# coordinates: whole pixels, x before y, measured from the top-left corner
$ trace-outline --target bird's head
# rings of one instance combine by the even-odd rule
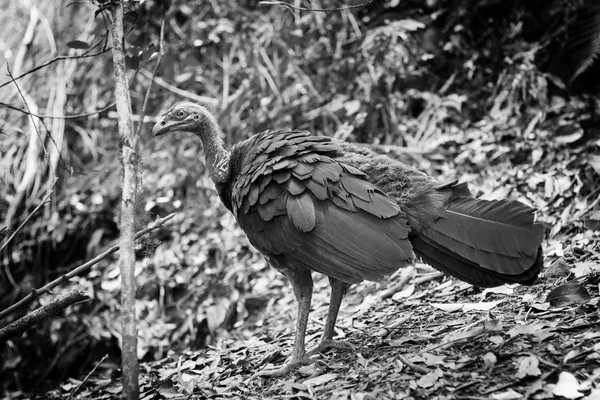
[[[201,137],[205,135],[215,134],[217,129],[216,120],[212,115],[205,107],[189,102],[181,102],[171,107],[157,122],[154,126],[152,131],[154,137],[163,135],[174,132],[189,132],[197,135]]]

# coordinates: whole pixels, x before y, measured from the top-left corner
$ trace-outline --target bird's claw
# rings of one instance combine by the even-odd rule
[[[334,348],[342,350],[344,349],[348,350],[355,351],[355,346],[348,342],[344,342],[338,341],[331,339],[325,339],[320,342],[317,346],[307,353],[308,356],[312,356],[317,354],[324,353],[329,350]]]
[[[302,366],[310,364],[314,361],[309,358],[305,356],[304,358],[294,360],[293,359],[281,367],[276,369],[263,370],[256,373],[251,376],[247,381],[251,381],[258,377],[278,377],[283,376]]]

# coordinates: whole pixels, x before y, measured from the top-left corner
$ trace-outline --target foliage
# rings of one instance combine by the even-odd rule
[[[545,250],[551,262],[562,257],[570,263],[597,259],[598,199],[599,162],[586,154],[598,151],[597,104],[593,97],[570,95],[568,83],[576,70],[582,71],[574,81],[592,87],[596,47],[586,39],[578,68],[560,69],[553,54],[565,54],[577,9],[587,4],[582,0],[528,1],[378,1],[358,10],[326,13],[297,13],[287,8],[262,6],[253,1],[188,2],[176,0],[166,9],[162,2],[130,3],[126,29],[133,109],[138,116],[157,48],[161,16],[167,21],[165,58],[159,71],[160,80],[146,111],[151,116],[184,98],[201,99],[216,112],[229,145],[264,129],[294,127],[376,146],[376,150],[407,161],[442,179],[459,177],[488,198],[512,196],[536,206],[550,230]],[[221,382],[228,377],[218,374],[219,358],[228,374],[258,367],[274,339],[290,334],[294,304],[286,283],[253,249],[219,201],[199,160],[199,143],[191,137],[150,140],[151,119],[143,128],[144,198],[138,208],[140,218],[177,212],[176,223],[139,245],[137,256],[138,314],[140,320],[139,357],[160,372],[159,382],[172,382],[166,371],[180,371],[174,381],[184,387],[178,353],[187,351],[196,368]],[[115,111],[95,112],[110,105],[113,87],[109,53],[92,58],[75,58],[69,70],[61,60],[16,82],[28,94],[28,106],[40,114],[93,114],[84,118],[62,120],[62,127],[48,118],[33,121],[11,108],[4,108],[0,125],[0,214],[4,220],[12,206],[14,223],[21,222],[46,193],[53,171],[60,178],[55,196],[1,256],[0,309],[108,247],[116,239],[120,188]],[[7,391],[43,389],[69,377],[81,377],[107,352],[110,357],[95,372],[109,378],[119,358],[119,274],[115,258],[110,258],[70,284],[89,293],[93,301],[76,306],[1,348],[0,380]],[[20,73],[55,56],[103,49],[106,32],[103,12],[88,3],[34,4],[54,35],[47,41],[45,23],[38,22],[32,43],[26,48]],[[0,64],[8,62],[17,77],[15,65],[31,10],[9,1],[0,17],[0,25],[19,33],[7,36]],[[373,286],[357,286],[357,297],[350,300],[384,318],[392,315],[399,302],[378,306],[360,300]],[[350,360],[358,377],[370,377],[369,364],[393,367],[382,355],[370,358]],[[414,377],[414,390],[429,382],[434,389],[455,375],[441,366],[444,376]],[[13,84],[0,88],[4,103],[25,108]],[[372,334],[366,325],[360,330],[342,329],[359,348]],[[512,322],[523,307],[505,307],[503,311]],[[428,329],[453,319],[433,314]],[[595,30],[591,24],[580,27],[588,39]],[[31,176],[30,185],[20,191],[19,186],[25,176]],[[47,164],[53,148],[61,162]],[[67,96],[61,101],[54,93],[62,86]],[[59,152],[53,142],[64,132]],[[55,84],[60,76],[68,76],[63,86]],[[11,271],[13,287],[5,271]]]

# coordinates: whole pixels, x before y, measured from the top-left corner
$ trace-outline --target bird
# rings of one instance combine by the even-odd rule
[[[256,134],[226,150],[216,118],[206,107],[190,102],[181,102],[174,105],[158,119],[153,128],[153,137],[182,132],[197,135],[203,145],[206,167],[224,206],[231,212],[251,243],[273,267],[288,278],[298,303],[295,334],[291,355],[281,367],[260,371],[254,376],[273,377],[282,376],[312,361],[311,356],[333,348],[345,348],[348,344],[334,340],[334,330],[342,300],[350,285],[365,281],[378,281],[419,258],[442,272],[478,287],[495,287],[506,283],[533,284],[543,266],[542,242],[545,233],[543,224],[536,220],[534,208],[513,199],[485,200],[473,197],[467,185],[456,180],[441,182],[411,166],[352,143],[299,130],[271,130]],[[312,272],[327,275],[331,289],[329,307],[320,343],[310,352],[306,352],[305,339],[313,289]]]

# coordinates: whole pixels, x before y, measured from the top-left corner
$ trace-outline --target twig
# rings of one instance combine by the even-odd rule
[[[11,80],[0,85],[0,89],[6,86],[12,82],[20,79],[24,77],[58,61],[63,60],[94,57],[102,54],[107,52],[111,50],[111,48],[107,48],[96,53],[83,55],[73,56],[58,56],[36,67],[35,67],[24,73],[11,79]]]
[[[119,249],[119,245],[115,245],[106,251],[64,275],[47,284],[41,288],[32,290],[29,294],[13,305],[0,312],[0,319],[1,319],[23,306],[41,294],[48,292],[61,283],[66,282],[74,276],[88,269]],[[138,232],[135,236],[136,240],[148,233],[157,229],[169,220],[173,218],[176,214],[172,213],[163,218],[157,220],[150,226]]]
[[[53,189],[51,189],[42,201],[26,218],[12,234],[0,248],[0,254],[4,250],[13,239],[23,228],[26,224],[33,216],[43,205],[47,203],[50,197],[53,193]],[[18,288],[18,286],[14,280],[9,268],[8,264],[5,264],[5,272],[11,284],[14,288]],[[55,178],[51,186],[52,187],[57,183],[58,178]]]
[[[21,90],[16,80],[11,73],[9,65],[7,63],[7,72],[13,83],[14,83],[16,88],[24,103],[27,112],[31,114],[29,106],[26,98],[24,94]],[[34,129],[37,135],[44,153],[44,155],[48,163],[50,162],[50,158],[46,147],[44,143],[44,139],[43,139],[36,123],[32,123]],[[49,164],[49,168],[52,173],[52,176],[55,178],[54,170]],[[56,147],[56,144],[50,133],[49,136],[53,143],[54,143]],[[47,132],[49,132],[48,127],[44,124]]]
[[[391,330],[399,328],[400,326],[409,321],[413,314],[414,313],[410,313],[386,326],[375,333],[374,336],[381,337],[385,336],[389,334]]]
[[[191,100],[206,104],[212,107],[216,107],[218,105],[219,101],[215,98],[204,96],[200,96],[195,94],[178,88],[168,83],[159,77],[155,77],[155,82],[160,86],[180,96],[185,97]],[[148,79],[152,78],[150,72],[144,69],[139,72]]]
[[[159,54],[158,59],[154,67],[146,93],[143,102],[136,137],[139,137],[142,129],[147,105],[151,93],[152,85],[156,77],[156,74],[164,55],[164,28],[165,22],[164,18],[161,18],[161,23],[159,45]]]
[[[112,103],[107,106],[92,112],[80,114],[63,116],[58,116],[38,114],[33,113],[3,102],[0,102],[0,106],[11,109],[15,111],[41,119],[45,118],[50,119],[66,119],[64,120],[84,118],[99,114],[108,110],[111,108],[115,107],[116,103]]]
[[[396,355],[397,358],[404,364],[413,370],[422,374],[426,374],[430,372],[430,371],[423,367],[417,365],[407,360],[406,358],[401,355]]]
[[[384,291],[380,293],[380,298],[383,300],[387,299],[391,297],[396,293],[400,291],[406,284],[410,280],[415,276],[415,270],[413,266],[405,268],[402,272],[402,276],[399,282],[393,285]]]
[[[445,276],[443,273],[439,272],[440,273],[433,273],[425,275],[415,279],[413,283],[417,285],[434,280],[439,278],[443,278]]]
[[[531,352],[520,352],[519,355],[526,355],[534,357],[542,364],[552,368],[558,369],[561,367],[560,366],[544,359],[537,355]]]
[[[369,4],[375,0],[369,0],[366,2],[358,5],[348,6],[348,5],[341,7],[325,9],[313,8],[298,7],[288,3],[281,1],[260,1],[259,4],[264,5],[276,5],[289,8],[290,9],[298,11],[319,12],[343,11],[347,10],[360,8],[365,6]]]
[[[80,389],[89,378],[104,361],[108,358],[108,354],[107,354],[102,357],[102,358],[86,376],[81,382],[69,396],[68,398],[71,399]]]
[[[6,326],[0,330],[0,343],[6,342],[9,338],[22,335],[25,330],[43,320],[44,319],[56,314],[71,305],[89,299],[89,296],[84,292],[80,290],[72,290],[71,292],[59,296],[51,302],[39,308]]]
[[[447,347],[451,347],[457,344],[471,342],[489,332],[485,327],[480,327],[482,328],[477,328],[473,330],[474,332],[468,336],[459,338],[443,343],[437,345],[426,349],[425,351],[429,352],[435,349],[442,349]]]

